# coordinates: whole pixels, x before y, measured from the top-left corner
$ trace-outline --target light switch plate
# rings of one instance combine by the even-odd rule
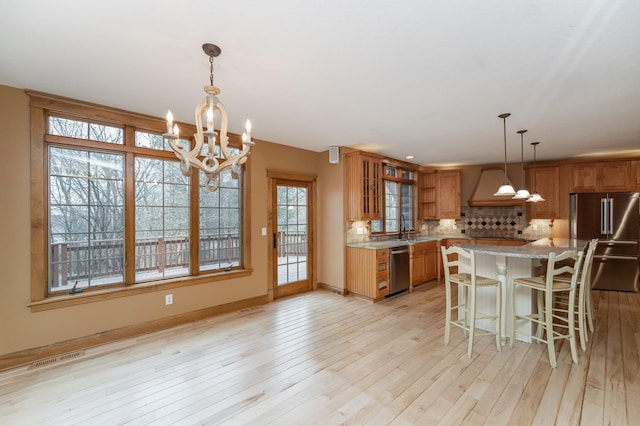
[[[266,227],[262,227],[261,230],[261,234],[262,236],[266,236],[267,234],[267,229]]]

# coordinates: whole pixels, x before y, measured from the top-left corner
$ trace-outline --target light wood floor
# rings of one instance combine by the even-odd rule
[[[490,335],[477,339],[472,360],[468,358],[461,330],[453,330],[450,346],[443,346],[443,287],[432,283],[416,288],[414,294],[402,294],[375,304],[355,297],[345,297],[325,291],[308,293],[253,308],[86,351],[80,357],[42,367],[22,368],[0,372],[0,425],[14,425],[217,424],[335,425],[339,424],[404,425],[457,424],[540,425],[611,425],[640,424],[640,294],[595,291],[599,317],[597,327],[578,365],[572,364],[568,344],[560,348],[557,369],[550,369],[544,345],[518,342],[512,350],[505,346],[499,354]]]

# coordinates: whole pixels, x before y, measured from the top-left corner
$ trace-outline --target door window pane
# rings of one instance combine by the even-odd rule
[[[278,231],[277,240],[278,273],[277,284],[282,285],[305,280],[307,279],[307,268],[308,204],[308,193],[307,188],[291,186],[278,185],[276,189],[277,203],[277,227]]]

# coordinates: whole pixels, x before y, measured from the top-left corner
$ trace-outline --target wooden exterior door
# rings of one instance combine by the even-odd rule
[[[271,190],[271,224],[273,244],[272,249],[272,284],[274,298],[281,297],[310,290],[314,287],[313,254],[313,203],[314,199],[313,182],[278,178],[272,179]]]

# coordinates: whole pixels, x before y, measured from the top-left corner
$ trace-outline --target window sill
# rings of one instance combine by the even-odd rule
[[[26,306],[30,307],[32,312],[38,312],[55,309],[113,299],[184,287],[237,278],[251,276],[253,269],[242,269],[229,272],[221,272],[197,276],[182,277],[173,279],[146,283],[141,283],[129,286],[96,290],[84,293],[54,295],[40,301],[31,302]]]

